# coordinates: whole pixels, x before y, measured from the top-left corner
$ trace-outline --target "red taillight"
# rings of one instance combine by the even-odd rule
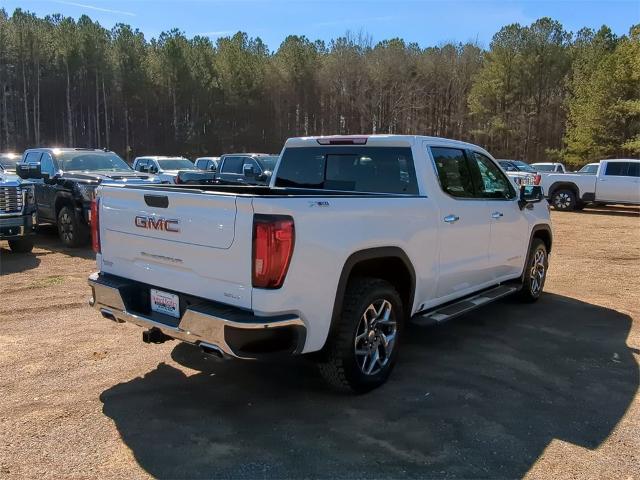
[[[541,181],[541,176],[540,174],[536,174],[534,182],[534,185],[539,185]]]
[[[99,197],[93,199],[91,203],[91,232],[92,248],[95,253],[100,253],[101,249],[99,231]]]
[[[253,233],[253,248],[252,281],[253,287],[275,289],[281,287],[285,279],[293,251],[295,239],[295,232],[293,219],[289,216],[269,215],[262,215],[256,214],[254,218]]]

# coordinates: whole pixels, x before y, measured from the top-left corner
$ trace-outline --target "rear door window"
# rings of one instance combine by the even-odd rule
[[[225,158],[222,167],[221,173],[230,174],[242,174],[242,166],[244,162],[244,157],[240,156],[231,156]]]
[[[42,154],[41,152],[30,152],[26,154],[25,158],[24,163],[30,164],[34,164],[39,162]]]
[[[635,177],[640,177],[640,163],[638,162],[630,162],[628,166],[628,176]]]
[[[472,175],[464,150],[454,148],[432,147],[431,150],[433,156],[442,190],[452,196],[459,198],[471,198],[475,197]]]
[[[262,173],[262,170],[260,166],[257,161],[252,158],[248,157],[244,158],[243,167],[244,169],[244,165],[249,165],[253,166],[254,171],[257,175],[258,174]]]
[[[629,162],[608,162],[606,168],[605,175],[610,176],[627,176],[628,172]]]
[[[515,165],[510,162],[500,161],[500,164],[505,171],[518,171],[518,169]]]
[[[145,159],[140,159],[136,164],[135,170],[138,171],[142,171],[142,168],[147,165],[147,160]]]
[[[41,163],[41,172],[46,173],[52,178],[55,173],[55,167],[53,159],[49,153],[46,152],[42,154]]]
[[[343,191],[398,194],[419,194],[411,149],[407,147],[348,147],[309,147],[285,149],[277,171],[276,186],[283,187],[308,188]]]

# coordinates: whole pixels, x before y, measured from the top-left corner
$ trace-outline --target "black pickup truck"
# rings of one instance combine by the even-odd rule
[[[134,171],[125,161],[112,151],[82,148],[36,148],[26,150],[16,168],[16,172],[21,178],[31,180],[35,185],[35,195],[39,222],[56,224],[61,241],[68,247],[78,247],[89,241],[90,206],[96,187],[103,182],[135,184],[146,183],[160,183],[153,175]]]

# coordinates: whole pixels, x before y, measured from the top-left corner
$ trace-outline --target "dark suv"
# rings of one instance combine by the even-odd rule
[[[85,244],[89,239],[90,207],[96,187],[102,182],[131,183],[157,183],[152,175],[136,172],[121,158],[112,151],[82,148],[36,148],[25,151],[20,162],[15,169],[21,178],[32,180],[35,184],[35,194],[39,222],[51,223],[57,225],[59,237],[66,246],[75,247]]]
[[[220,157],[217,178],[221,183],[261,185],[268,185],[273,171],[279,156],[268,154],[242,153],[240,154],[226,154]]]

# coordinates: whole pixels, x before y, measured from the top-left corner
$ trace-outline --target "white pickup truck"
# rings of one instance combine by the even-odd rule
[[[385,382],[395,362],[405,322],[438,323],[514,292],[526,301],[535,301],[543,290],[552,242],[548,205],[539,186],[516,188],[485,149],[462,142],[430,137],[391,135],[361,136],[292,138],[286,142],[269,186],[100,186],[93,208],[92,236],[99,272],[90,275],[91,302],[107,319],[144,326],[143,340],[150,344],[175,339],[197,345],[210,354],[252,359],[278,354],[313,354],[324,376],[333,384],[356,391],[367,391]]]
[[[541,184],[545,193],[551,204],[555,209],[568,211],[573,210],[580,210],[590,203],[607,204],[640,204],[640,160],[634,159],[612,159],[600,161],[595,174],[573,173],[550,174],[542,177]]]

